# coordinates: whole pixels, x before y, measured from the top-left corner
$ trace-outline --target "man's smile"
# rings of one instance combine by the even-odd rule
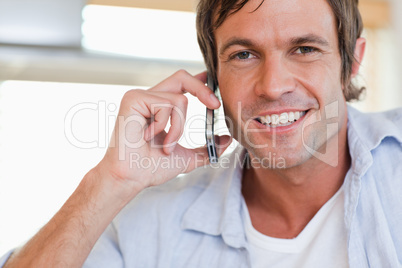
[[[308,112],[306,111],[288,111],[290,112],[286,112],[269,114],[255,118],[255,120],[259,122],[259,123],[269,127],[273,128],[291,125],[292,124],[304,116]]]

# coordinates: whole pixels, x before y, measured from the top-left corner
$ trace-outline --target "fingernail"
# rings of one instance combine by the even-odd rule
[[[146,142],[148,142],[150,139],[150,135],[149,131],[145,131],[144,133],[144,137],[143,137]]]
[[[213,100],[216,105],[220,105],[220,103],[218,99],[215,94],[210,94],[211,99],[213,99]]]
[[[177,142],[174,142],[170,144],[167,149],[170,155],[172,152],[173,152],[177,144]]]

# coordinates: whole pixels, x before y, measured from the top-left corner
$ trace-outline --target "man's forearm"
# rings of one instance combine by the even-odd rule
[[[84,178],[76,190],[59,211],[25,246],[13,253],[4,267],[81,267],[86,259],[95,243],[107,226],[127,202],[119,193],[120,189],[118,183],[99,177],[96,170],[91,170]]]

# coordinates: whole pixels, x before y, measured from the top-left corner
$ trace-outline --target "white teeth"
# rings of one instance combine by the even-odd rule
[[[264,124],[269,124],[270,122],[269,123],[270,117],[260,117],[261,122]]]
[[[279,118],[279,123],[282,124],[288,123],[288,114],[286,113],[282,113]]]
[[[279,116],[277,114],[273,114],[272,116],[271,114],[271,124],[274,125],[278,125],[279,123]]]
[[[295,112],[295,120],[298,120],[300,117],[300,112]]]
[[[289,114],[288,118],[289,122],[293,122],[295,120],[295,116],[294,112],[289,112]]]
[[[290,124],[296,121],[305,115],[307,113],[304,111],[299,111],[295,112],[281,113],[280,115],[276,114],[258,117],[259,121],[265,125],[275,127],[279,125],[280,126],[285,126]]]

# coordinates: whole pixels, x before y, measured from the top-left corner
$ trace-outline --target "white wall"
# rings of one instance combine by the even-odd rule
[[[81,11],[86,1],[84,0],[18,0],[0,0],[0,43],[8,43],[15,44],[32,45],[80,47],[81,43],[81,28],[82,20]]]
[[[399,95],[398,99],[402,107],[402,1],[400,0],[391,0],[392,10],[392,14],[393,28],[395,33],[396,39],[397,52],[396,59],[398,71],[397,78],[398,76],[398,91]]]

